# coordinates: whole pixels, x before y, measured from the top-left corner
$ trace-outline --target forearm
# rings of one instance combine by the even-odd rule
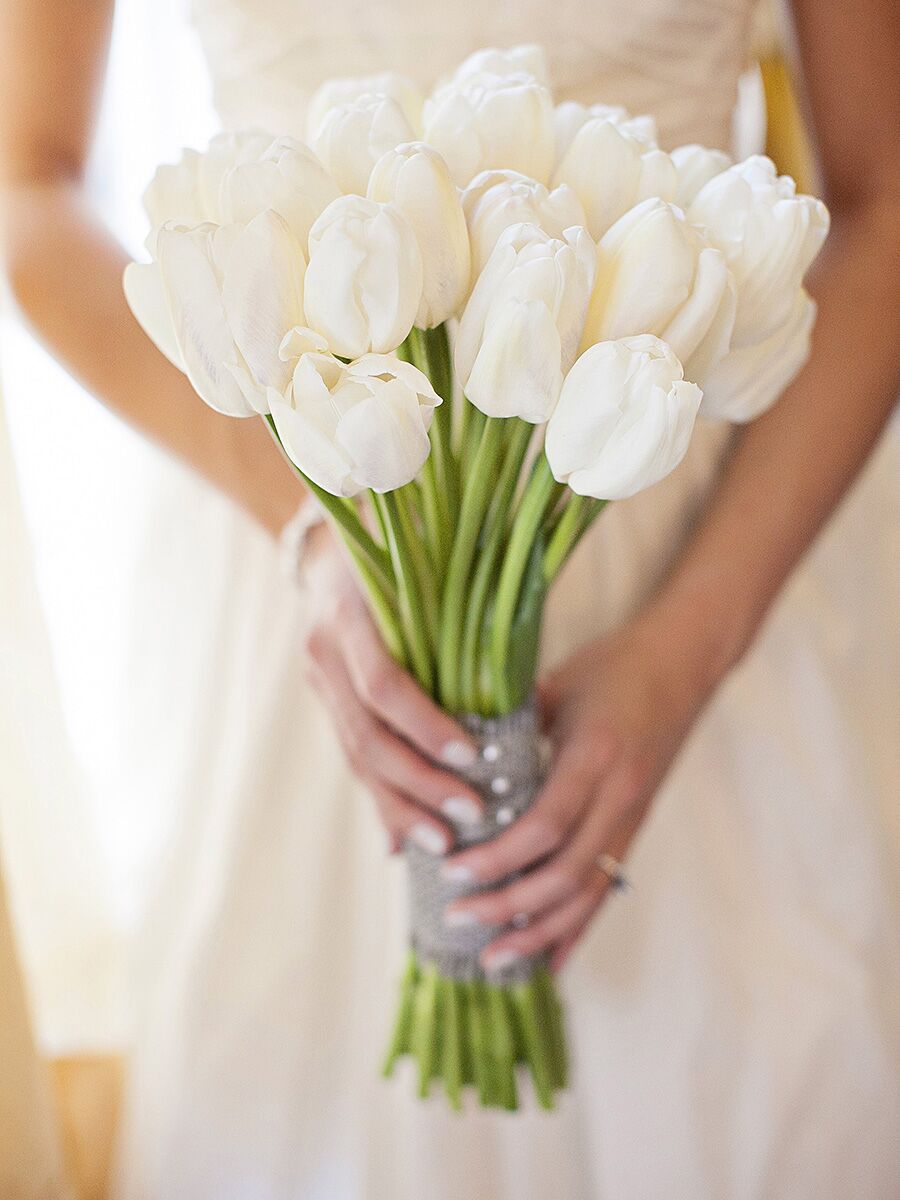
[[[683,644],[690,646],[700,685],[712,688],[747,649],[774,598],[861,468],[890,415],[900,388],[900,246],[896,235],[900,215],[896,196],[889,190],[837,220],[811,289],[820,305],[812,357],[802,374],[768,413],[741,430],[708,513],[688,544],[667,582],[646,613],[650,619],[678,629]]]
[[[77,182],[51,180],[47,183],[11,184],[4,194],[4,257],[11,290],[23,314],[54,356],[90,391],[127,422],[175,454],[247,509],[261,524],[273,532],[280,530],[302,500],[302,487],[283,460],[260,419],[229,420],[209,409],[197,396],[187,379],[160,354],[135,321],[123,296],[122,275],[128,257],[87,205]]]

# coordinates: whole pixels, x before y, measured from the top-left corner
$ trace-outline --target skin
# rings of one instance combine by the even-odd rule
[[[742,430],[708,510],[659,593],[624,628],[587,646],[539,685],[544,715],[556,758],[543,792],[529,814],[489,844],[449,855],[444,867],[486,884],[528,867],[527,878],[453,906],[491,923],[527,917],[485,950],[484,965],[550,947],[558,969],[610,891],[610,880],[595,863],[602,851],[622,859],[685,738],[724,677],[743,656],[783,584],[860,470],[888,419],[900,387],[900,89],[900,12],[894,0],[794,0],[793,9],[833,229],[810,286],[820,306],[811,362],[772,410]],[[247,507],[269,530],[278,530],[296,509],[301,493],[270,443],[261,422],[226,421],[209,411],[141,333],[123,299],[120,280],[126,257],[87,207],[82,188],[83,170],[105,59],[112,5],[110,0],[6,0],[0,12],[0,156],[6,272],[20,307],[55,355],[116,413],[177,454]],[[442,815],[449,800],[458,814],[479,798],[451,773],[472,750],[464,735],[385,654],[339,546],[323,526],[312,535],[305,562],[312,626],[308,648],[311,679],[335,711],[336,725],[351,764],[373,792],[394,850],[410,835],[442,852],[452,850],[452,834]]]

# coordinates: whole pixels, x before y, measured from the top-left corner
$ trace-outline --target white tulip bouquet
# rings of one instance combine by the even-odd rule
[[[480,720],[505,719],[527,706],[534,682],[544,601],[559,572],[604,505],[650,487],[679,465],[698,417],[746,422],[770,405],[806,359],[815,306],[801,284],[828,230],[828,211],[760,156],[732,166],[724,154],[691,144],[668,153],[658,147],[653,120],[609,106],[554,105],[539,49],[479,51],[424,101],[410,80],[391,74],[326,83],[310,105],[310,146],[256,131],[218,135],[205,153],[187,151],[177,165],[160,167],[146,193],[152,262],[127,267],[125,294],[145,330],[212,408],[235,417],[261,416],[348,546],[385,644],[427,693],[478,732]],[[475,1084],[482,1104],[516,1108],[516,1065],[528,1064],[540,1103],[548,1107],[567,1077],[560,1005],[543,961],[514,978],[485,978],[475,951],[457,958],[430,956],[414,938],[386,1069],[405,1053],[417,1059],[421,1093],[439,1076],[456,1107],[466,1084]],[[489,783],[481,780],[490,815],[501,821]],[[488,820],[476,839],[498,833]]]

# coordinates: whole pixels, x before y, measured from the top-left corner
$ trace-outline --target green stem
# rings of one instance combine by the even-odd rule
[[[448,556],[452,534],[452,520],[458,506],[458,480],[449,439],[449,431],[452,418],[452,379],[449,373],[449,349],[444,358],[439,330],[426,331],[413,327],[406,342],[411,362],[428,377],[443,402],[435,410],[430,430],[431,453],[422,474],[423,485],[429,493],[426,500],[426,516],[434,563],[440,577]],[[446,334],[441,328],[446,343]]]
[[[551,472],[546,457],[542,452],[537,462],[522,497],[514,523],[498,584],[492,622],[490,645],[491,672],[499,711],[508,711],[515,703],[505,669],[510,645],[510,639],[525,570],[539,529],[547,508],[558,492],[559,487]]]
[[[480,695],[479,680],[480,643],[486,605],[506,531],[510,504],[513,498],[524,458],[533,433],[533,426],[524,421],[511,421],[512,428],[507,444],[503,465],[485,522],[483,540],[467,602],[464,625],[461,666],[461,684],[462,702],[468,712],[479,712],[486,706],[493,707],[488,698],[482,699]]]
[[[423,604],[412,556],[403,533],[403,524],[398,510],[396,496],[390,492],[382,494],[373,494],[374,503],[381,507],[383,520],[387,530],[390,555],[397,581],[400,615],[410,653],[410,665],[423,690],[431,694],[434,688],[434,667],[429,645]]]
[[[590,498],[573,494],[566,504],[552,534],[544,556],[543,565],[544,578],[548,586],[553,582],[584,534],[609,501]]]
[[[422,603],[425,626],[432,654],[436,653],[437,645],[438,599],[434,573],[426,548],[417,528],[413,505],[414,485],[410,484],[392,493],[400,520],[403,540],[409,551],[415,572]]]
[[[439,693],[442,704],[450,711],[459,711],[461,702],[460,687],[460,655],[466,591],[475,550],[495,476],[497,460],[503,437],[503,420],[491,419],[486,422],[463,495],[457,528],[447,572],[441,611],[438,660]]]
[[[488,417],[464,398],[463,407],[463,413],[466,418],[464,436],[460,444],[459,464],[460,484],[463,495],[470,477],[480,442]]]

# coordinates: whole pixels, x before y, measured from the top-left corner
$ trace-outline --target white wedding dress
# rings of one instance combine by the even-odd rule
[[[387,1084],[377,1075],[405,941],[402,866],[390,859],[371,803],[349,775],[326,713],[303,679],[301,603],[279,576],[272,547],[240,517],[206,560],[209,626],[186,652],[205,678],[202,689],[186,680],[172,700],[182,771],[171,802],[180,813],[139,948],[141,1013],[124,1129],[118,1196],[124,1200],[737,1200],[886,1200],[900,1187],[898,814],[897,637],[887,618],[900,599],[896,437],[888,437],[821,541],[787,588],[751,654],[728,680],[682,752],[632,852],[633,892],[605,907],[563,975],[576,1076],[557,1113],[453,1115],[440,1097],[421,1104],[405,1074]],[[428,85],[479,46],[537,40],[547,48],[558,97],[616,102],[657,116],[664,145],[694,140],[727,147],[736,86],[748,47],[749,0],[415,0],[333,0],[194,0],[195,18],[208,53],[222,121],[304,135],[304,104],[324,77],[393,68]],[[655,584],[714,480],[726,433],[707,426],[678,472],[650,492],[610,508],[567,571],[550,608],[546,656],[554,660],[625,617]],[[849,546],[859,575],[845,568]]]

